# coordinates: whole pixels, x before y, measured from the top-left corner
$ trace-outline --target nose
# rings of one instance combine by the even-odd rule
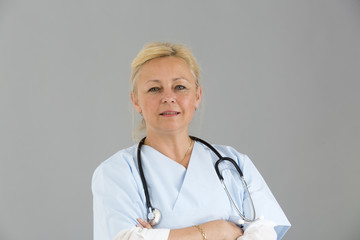
[[[162,98],[162,103],[174,103],[176,102],[176,98],[173,92],[171,91],[168,91],[164,92],[164,94]]]
[[[175,103],[176,101],[176,99],[175,98],[170,96],[165,96],[167,97],[163,97],[162,102],[163,103]]]

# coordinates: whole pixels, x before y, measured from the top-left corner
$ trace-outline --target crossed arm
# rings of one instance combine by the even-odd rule
[[[193,226],[179,229],[171,229],[167,240],[184,240],[182,239],[191,240],[198,240],[205,239],[204,234],[208,240],[216,239],[217,240],[234,240],[243,235],[243,230],[232,222],[221,220],[209,221],[198,226],[201,228],[199,229]],[[139,227],[148,229],[152,229],[152,226],[146,221],[142,219],[138,219],[139,224],[136,226]]]

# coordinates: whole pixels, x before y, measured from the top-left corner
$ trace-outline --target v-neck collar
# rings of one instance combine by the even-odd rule
[[[148,145],[143,145],[142,148],[142,153],[140,154],[147,154],[147,151],[149,151],[156,156],[160,157],[157,159],[161,161],[162,161],[166,160],[170,162],[169,164],[176,168],[180,168],[184,171],[188,171],[189,168],[195,158],[193,156],[196,151],[195,147],[196,149],[198,146],[198,142],[194,140],[194,144],[191,153],[189,161],[187,168],[186,168],[181,164],[172,159],[159,151],[156,149]],[[160,164],[162,163],[154,159],[154,164]]]
[[[199,145],[195,141],[187,169],[183,166],[150,146],[144,145],[141,151],[143,162],[143,167],[151,198],[157,195],[163,195],[162,199],[156,199],[161,202],[164,201],[171,204],[168,206],[172,211],[177,204],[178,199],[181,195],[184,187],[188,188],[185,186],[192,183],[189,179],[194,179],[188,174],[192,175],[194,171],[192,170],[196,165],[198,158]],[[159,202],[159,206],[163,206],[167,204]],[[168,192],[168,195],[163,193]]]

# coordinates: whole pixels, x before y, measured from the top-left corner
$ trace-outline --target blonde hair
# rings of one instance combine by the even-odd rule
[[[181,58],[186,62],[190,69],[194,77],[195,81],[196,87],[200,86],[200,73],[199,66],[195,58],[189,48],[184,45],[176,43],[163,42],[153,42],[146,44],[143,48],[138,54],[133,61],[131,65],[131,75],[130,79],[131,83],[131,91],[136,95],[137,87],[137,80],[142,67],[146,63],[154,59],[163,57],[167,57],[171,56]],[[146,128],[145,120],[143,118],[134,131],[133,136],[134,140],[137,140],[137,134]]]

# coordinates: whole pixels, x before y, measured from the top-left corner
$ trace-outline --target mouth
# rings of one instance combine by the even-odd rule
[[[180,112],[174,111],[165,111],[159,114],[162,116],[175,116],[180,114]]]

